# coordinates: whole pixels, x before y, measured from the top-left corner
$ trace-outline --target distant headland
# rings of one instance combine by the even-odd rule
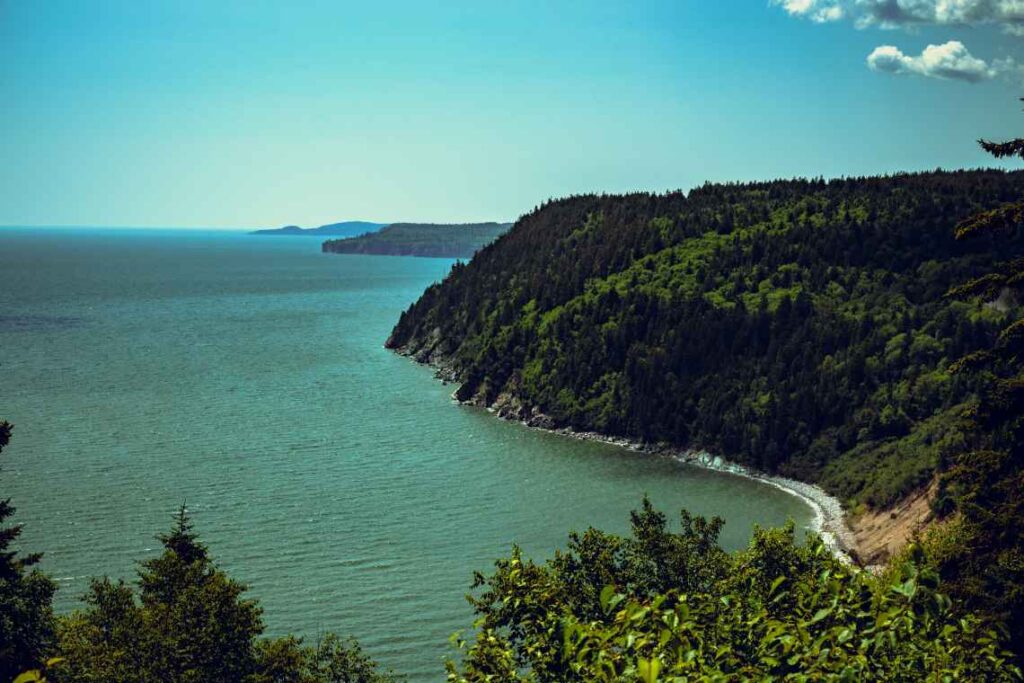
[[[374,232],[388,225],[387,223],[379,223],[364,221],[345,221],[320,226],[315,228],[305,228],[295,225],[288,225],[280,228],[256,230],[250,233],[260,235],[302,235],[315,236],[352,237]]]
[[[511,223],[486,222],[466,224],[397,223],[354,237],[328,240],[322,244],[322,252],[338,253],[390,255],[453,258],[471,258],[476,251],[491,243],[511,228]]]

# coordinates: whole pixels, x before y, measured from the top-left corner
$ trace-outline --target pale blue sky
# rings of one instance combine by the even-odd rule
[[[580,192],[686,189],[703,182],[815,175],[832,176],[992,164],[973,140],[1021,133],[1021,69],[1007,58],[1024,59],[1024,38],[1010,36],[1005,20],[912,17],[883,27],[841,0],[621,2],[369,3],[319,2],[0,2],[0,224],[252,227],[293,223],[315,225],[342,219],[461,221],[515,218],[547,198]],[[953,40],[964,43],[977,83],[913,58],[929,44],[944,45]],[[869,68],[866,57],[882,44],[897,47],[907,58]]]

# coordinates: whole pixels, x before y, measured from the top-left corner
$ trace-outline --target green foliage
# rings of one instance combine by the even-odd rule
[[[634,515],[633,537],[620,538],[592,530],[571,538],[569,550],[542,566],[526,561],[517,553],[497,563],[495,575],[476,581],[487,589],[474,603],[479,617],[473,642],[457,641],[464,651],[463,664],[448,663],[449,682],[513,681],[554,682],[728,680],[861,681],[974,680],[999,681],[1021,680],[1003,648],[999,632],[973,616],[962,613],[939,589],[938,576],[924,564],[921,551],[910,551],[900,565],[880,579],[837,560],[814,535],[804,545],[795,544],[793,527],[756,531],[748,549],[734,555],[711,549],[720,524],[684,515],[680,533],[667,532],[664,519],[645,502],[644,511]]]
[[[377,664],[363,652],[357,641],[352,638],[344,640],[334,634],[329,633],[321,637],[311,646],[304,645],[301,639],[288,637],[272,640],[262,640],[257,643],[257,658],[260,663],[259,672],[251,678],[251,683],[386,683],[402,680],[393,674],[380,672]]]
[[[471,258],[477,250],[492,242],[507,231],[511,224],[490,222],[475,224],[422,224],[400,223],[389,225],[377,231],[350,238],[328,240],[322,244],[322,252],[343,253],[421,256],[426,257]]]
[[[967,445],[966,434],[968,426],[963,414],[968,410],[967,405],[958,405],[919,422],[912,423],[909,433],[876,441],[865,441],[830,461],[823,469],[821,482],[842,498],[854,502],[858,499],[872,506],[881,507],[892,501],[901,499],[930,482],[941,463],[951,461]],[[879,420],[885,421],[886,409]],[[920,396],[912,392],[907,398]]]
[[[401,318],[387,345],[450,368],[462,382],[458,398],[488,404],[511,394],[523,420],[545,416],[544,424],[709,449],[750,466],[824,484],[854,503],[888,504],[929,478],[942,463],[946,446],[966,436],[933,423],[970,401],[983,382],[973,375],[945,373],[951,361],[994,342],[1000,328],[1019,308],[1014,299],[999,307],[945,297],[952,286],[991,271],[1000,255],[991,236],[967,242],[953,238],[957,217],[1006,204],[1024,190],[1024,174],[979,171],[843,179],[704,186],[686,194],[573,197],[548,203],[520,219],[508,234],[430,289]],[[1009,237],[1002,254],[1020,248],[1019,230]],[[851,476],[837,473],[839,461]]]
[[[165,550],[157,557],[141,563],[137,592],[128,584],[104,579],[94,580],[85,599],[85,608],[59,620],[59,649],[66,662],[50,677],[56,681],[176,682],[224,681],[318,683],[379,683],[395,680],[393,676],[379,672],[374,662],[362,654],[357,644],[329,634],[312,647],[293,637],[272,640],[260,639],[264,628],[258,603],[243,596],[247,587],[230,578],[213,564],[204,545],[198,541],[183,507],[171,532],[159,537]]]
[[[557,680],[568,672],[559,653],[561,638],[559,623],[566,605],[572,605],[575,613],[584,618],[598,618],[603,612],[601,593],[607,585],[623,586],[635,595],[649,597],[672,588],[705,591],[724,577],[726,555],[716,543],[723,521],[717,518],[710,521],[682,512],[680,533],[675,534],[668,531],[666,518],[645,499],[642,510],[632,514],[632,537],[622,538],[593,529],[570,536],[568,549],[543,566],[523,558],[518,548],[513,548],[511,557],[497,561],[495,574],[487,578],[477,573],[473,588],[484,588],[483,592],[471,601],[480,617],[477,625],[483,633],[477,640],[481,657],[491,657],[490,636],[498,632],[504,633],[500,641],[511,649],[493,661],[497,666],[529,667],[545,680]]]
[[[64,660],[61,658],[50,658],[40,668],[28,670],[21,673],[13,679],[13,683],[47,683],[49,672],[55,667],[59,667]]]
[[[1018,308],[1013,305],[1024,292],[1024,262],[1015,240],[1024,219],[1024,203],[1018,194],[1010,204],[966,218],[957,228],[957,238],[966,241],[996,240],[994,251],[1002,260],[949,292],[952,297],[983,296],[992,300],[992,307],[1010,310],[1002,328],[989,342],[961,358],[951,368],[954,377],[969,376],[979,383],[978,398],[970,403],[966,413],[969,441],[941,479],[941,512],[948,513],[954,509],[958,543],[933,543],[932,555],[952,594],[974,609],[1004,622],[1018,647],[1018,657],[1024,661],[1024,591],[1024,495],[1024,334],[1024,321]],[[983,147],[995,156],[1022,156],[1024,138],[1002,143],[981,142]]]
[[[10,681],[23,672],[41,667],[55,640],[52,600],[56,587],[55,583],[33,566],[40,560],[40,555],[19,555],[11,546],[21,533],[21,526],[3,526],[15,511],[9,499],[1,499],[0,504],[0,681]],[[8,445],[12,430],[12,424],[0,420],[0,453]]]

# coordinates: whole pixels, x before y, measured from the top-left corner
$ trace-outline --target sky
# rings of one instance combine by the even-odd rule
[[[687,189],[703,183],[801,176],[837,176],[996,165],[974,141],[1020,135],[1024,126],[1024,0],[676,0],[672,2],[293,2],[0,1],[0,225],[68,225],[210,227],[312,226],[343,220],[447,222],[514,219],[550,198],[589,192]]]

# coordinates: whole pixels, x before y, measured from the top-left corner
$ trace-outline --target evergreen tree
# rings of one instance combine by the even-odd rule
[[[246,586],[230,578],[210,561],[206,547],[198,541],[183,505],[170,532],[159,537],[164,549],[160,555],[142,563],[139,575],[139,601],[129,586],[106,579],[94,580],[85,599],[88,608],[64,621],[61,645],[72,680],[83,678],[129,681],[162,680],[180,682],[218,680],[243,680],[257,671],[255,640],[263,631],[261,611],[255,601],[243,597]]]
[[[40,561],[40,554],[19,555],[12,545],[21,533],[20,525],[6,526],[7,520],[16,512],[9,498],[0,501],[0,681],[10,681],[21,672],[41,666],[54,644],[54,620],[51,603],[56,587],[54,582],[33,566]],[[12,430],[12,424],[0,420],[0,453],[8,445]]]
[[[951,368],[954,373],[971,373],[983,379],[979,394],[968,415],[972,431],[973,448],[960,456],[943,479],[944,495],[955,500],[960,515],[955,521],[959,543],[940,545],[937,560],[953,592],[975,607],[1005,620],[1014,642],[1024,644],[1024,440],[1024,319],[1015,317],[999,331],[994,344],[965,356]],[[1024,285],[1024,258],[1012,248],[1024,225],[1024,200],[1018,200],[972,216],[957,225],[956,238],[962,240],[993,239],[1003,257],[992,269],[955,288],[950,294],[960,297],[981,297],[992,306],[1016,311]],[[980,140],[980,145],[995,157],[1024,157],[1024,138],[1000,143]],[[1018,654],[1024,657],[1024,645]]]
[[[328,634],[313,646],[304,645],[300,638],[261,639],[264,627],[258,602],[243,596],[248,587],[232,579],[211,561],[207,547],[199,541],[183,505],[170,532],[159,536],[164,552],[140,565],[137,595],[130,585],[105,578],[93,581],[85,600],[87,606],[60,621],[60,651],[65,663],[50,677],[58,681],[118,681],[124,683],[234,681],[254,683],[384,683],[395,678],[379,671],[374,661],[362,653],[357,643]]]

